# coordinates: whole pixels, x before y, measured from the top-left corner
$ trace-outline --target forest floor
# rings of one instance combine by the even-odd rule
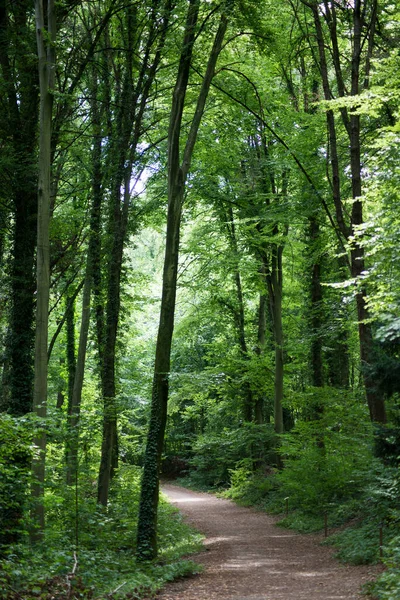
[[[275,526],[277,518],[256,510],[238,506],[231,501],[218,498],[211,494],[194,492],[171,484],[163,484],[162,490],[172,503],[177,506],[189,524],[205,535],[204,551],[193,559],[204,566],[204,571],[198,575],[169,584],[156,597],[161,600],[346,600],[365,598],[361,594],[361,586],[382,571],[382,566],[353,566],[341,564],[333,558],[333,549],[320,544],[324,534],[301,535]]]

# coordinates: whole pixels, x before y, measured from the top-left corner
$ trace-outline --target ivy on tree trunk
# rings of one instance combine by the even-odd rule
[[[205,74],[203,78],[195,110],[184,149],[182,161],[180,159],[180,143],[182,119],[192,57],[199,11],[199,0],[190,0],[189,4],[182,48],[171,108],[168,138],[168,203],[167,226],[160,319],[157,339],[153,383],[150,421],[144,463],[139,513],[137,540],[137,555],[140,560],[153,559],[157,554],[157,516],[161,460],[167,416],[168,390],[172,337],[173,335],[181,216],[186,182],[201,120],[219,54],[220,54],[228,22],[226,15],[222,14],[209,57]]]

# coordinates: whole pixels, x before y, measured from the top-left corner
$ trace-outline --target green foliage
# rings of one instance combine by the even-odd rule
[[[353,302],[356,285],[365,287],[376,337],[380,343],[368,372],[379,394],[397,404],[400,386],[400,332],[399,107],[398,4],[379,9],[379,60],[374,45],[362,44],[372,55],[368,89],[359,96],[334,101],[344,215],[351,213],[348,144],[345,128],[339,125],[342,107],[360,112],[364,223],[354,232],[354,240],[365,250],[366,264],[359,282],[345,282],[346,255],[338,256],[338,226],[329,173],[332,148],[326,138],[325,111],[314,102],[322,96],[319,70],[305,34],[313,28],[306,8],[294,15],[290,3],[239,1],[230,18],[230,34],[215,75],[216,86],[210,93],[191,167],[184,212],[176,321],[164,466],[174,475],[191,463],[190,483],[202,487],[230,486],[225,495],[245,504],[258,504],[274,512],[290,511],[281,524],[307,532],[322,527],[326,510],[330,527],[354,518],[353,527],[333,538],[344,561],[363,562],[376,559],[379,522],[385,521],[385,554],[388,570],[375,592],[385,600],[396,598],[400,571],[398,520],[400,435],[397,409],[389,409],[389,423],[373,438],[363,400],[358,400],[361,376]],[[44,540],[33,553],[27,545],[31,435],[39,422],[0,417],[0,546],[9,547],[0,581],[0,597],[19,585],[32,599],[51,589],[54,596],[63,592],[77,552],[79,572],[70,581],[76,595],[89,598],[110,593],[123,583],[119,596],[151,594],[162,582],[194,568],[178,559],[199,541],[162,501],[158,523],[161,564],[137,566],[134,560],[140,469],[148,420],[162,265],[166,201],[166,134],[172,77],[178,63],[186,5],[175,2],[155,83],[147,100],[136,84],[150,80],[150,62],[139,76],[147,35],[160,42],[161,3],[119,4],[104,18],[109,5],[61,1],[57,5],[59,28],[57,48],[58,87],[55,92],[54,202],[51,227],[51,335],[63,318],[63,301],[81,282],[86,260],[90,202],[94,193],[94,136],[101,136],[98,193],[102,193],[102,210],[96,242],[100,245],[98,277],[101,289],[92,314],[107,304],[104,285],[111,263],[107,258],[118,223],[108,205],[122,190],[121,168],[130,168],[128,154],[120,163],[121,152],[134,124],[136,148],[133,171],[148,188],[142,198],[136,197],[139,186],[133,186],[126,232],[131,244],[124,252],[121,280],[121,312],[118,332],[116,375],[120,468],[113,482],[108,510],[98,508],[95,497],[96,475],[101,445],[102,401],[95,358],[94,325],[88,349],[79,436],[79,474],[77,489],[65,486],[64,457],[66,406],[55,408],[55,396],[66,389],[65,334],[59,335],[49,365],[49,415],[45,502],[48,522]],[[11,3],[4,24],[4,45],[11,71],[0,73],[0,88],[6,101],[0,123],[0,150],[2,208],[0,250],[3,290],[1,300],[1,334],[12,342],[4,356],[2,382],[12,388],[12,407],[4,385],[0,400],[17,415],[30,410],[31,390],[34,237],[35,233],[37,103],[35,33],[28,3]],[[277,447],[272,425],[244,423],[244,406],[251,391],[253,415],[258,400],[264,422],[271,418],[275,361],[270,314],[266,314],[265,341],[258,340],[257,309],[268,287],[261,272],[273,265],[260,263],[260,251],[280,241],[289,226],[283,263],[284,404],[297,426],[281,438],[282,471],[275,470]],[[200,3],[203,23],[196,46],[186,107],[190,116],[213,30],[213,4]],[[310,348],[314,341],[321,345],[323,388],[311,389]],[[348,11],[337,11],[340,60],[349,58]],[[309,294],[315,267],[319,272],[323,296],[313,307]],[[131,119],[141,113],[126,101],[129,96],[144,99],[142,123]],[[13,91],[24,127],[20,138],[11,105]],[[319,234],[311,241],[304,233],[311,216],[318,222]],[[326,37],[330,79],[335,75]],[[350,71],[344,67],[345,89]],[[383,458],[385,469],[372,455]],[[342,96],[333,84],[333,96]],[[116,213],[123,207],[117,198]]]
[[[360,523],[355,527],[348,527],[343,532],[334,535],[329,538],[329,543],[338,548],[337,557],[344,562],[357,565],[374,563],[379,560],[379,523],[368,520]]]
[[[398,533],[398,524],[400,520],[400,480],[398,469],[388,467],[374,461],[370,466],[368,479],[361,495],[355,524],[343,531],[337,533],[330,538],[330,542],[338,549],[338,557],[344,561],[359,564],[377,562],[380,556],[379,549],[379,541],[380,531],[382,527],[385,561],[387,556],[386,549],[395,546]]]
[[[308,392],[307,412],[310,416],[307,421],[299,420],[291,433],[283,436],[280,451],[286,466],[278,476],[283,495],[289,497],[292,508],[298,508],[305,512],[319,514],[333,503],[341,503],[358,495],[363,487],[372,457],[372,433],[364,405],[346,391],[321,390]],[[313,405],[317,409],[319,418],[313,417]]]
[[[198,565],[180,558],[200,548],[201,536],[189,529],[175,509],[161,498],[160,505],[159,526],[160,562],[137,565],[135,555],[135,545],[141,471],[136,467],[122,466],[114,479],[108,511],[96,504],[96,489],[87,473],[83,473],[78,485],[78,497],[74,488],[61,487],[46,492],[46,505],[48,521],[44,540],[35,549],[34,554],[28,545],[21,544],[10,547],[3,563],[3,573],[0,579],[0,596],[8,600],[14,598],[12,590],[21,595],[28,593],[34,598],[44,591],[54,590],[74,569],[74,552],[77,558],[77,570],[70,578],[72,590],[81,598],[140,598],[154,594],[164,583],[178,577],[185,576],[198,571]],[[107,596],[120,586],[121,590],[117,595]]]
[[[236,468],[255,469],[259,463],[267,463],[271,461],[274,453],[275,435],[271,426],[265,425],[257,425],[253,423],[244,423],[241,427],[229,430],[225,428],[222,432],[205,434],[198,436],[193,446],[194,455],[190,462],[194,469],[191,473],[191,478],[193,482],[202,484],[209,487],[223,487],[228,485]]]
[[[278,483],[273,471],[267,469],[254,471],[254,466],[245,459],[237,463],[236,468],[230,471],[230,475],[231,483],[229,489],[223,492],[224,497],[234,500],[240,504],[246,506],[264,506],[267,498],[276,490]]]
[[[397,535],[391,539],[389,543],[385,543],[384,552],[384,557],[383,561],[386,567],[386,569],[376,582],[371,585],[368,591],[378,600],[394,600],[399,596],[400,590],[400,536]]]
[[[28,490],[28,484],[30,480],[30,470],[32,455],[31,433],[29,429],[29,420],[23,418],[17,419],[3,413],[0,416],[0,557],[8,544],[16,542],[25,532],[26,523],[24,521]]]
[[[339,525],[358,515],[360,506],[366,493],[366,486],[376,481],[377,474],[374,470],[379,464],[373,456],[372,429],[369,423],[365,408],[353,395],[339,390],[310,388],[297,401],[297,410],[302,410],[306,420],[298,419],[294,428],[291,432],[282,436],[279,450],[285,466],[279,471],[270,469],[254,471],[244,461],[231,472],[231,487],[224,495],[242,503],[259,505],[272,512],[282,513],[288,510],[288,515],[281,521],[281,525],[303,531],[314,531],[323,528],[326,512],[330,527]],[[380,500],[378,513],[382,514],[382,504]],[[369,507],[374,505],[368,499]]]

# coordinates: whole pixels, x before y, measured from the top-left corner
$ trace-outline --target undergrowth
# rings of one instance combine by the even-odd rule
[[[284,464],[283,470],[255,468],[254,461],[242,460],[230,472],[230,486],[222,495],[243,505],[256,506],[268,512],[282,516],[278,525],[304,533],[320,531],[327,527],[328,536],[325,543],[335,546],[338,560],[356,565],[383,562],[387,569],[368,589],[377,600],[398,600],[400,596],[400,474],[396,456],[389,461],[385,455],[381,460],[374,455],[374,446],[371,426],[362,414],[362,410],[353,405],[348,413],[335,409],[335,413],[326,404],[322,418],[316,421],[300,422],[290,434],[282,436],[280,451]],[[358,419],[357,429],[353,418]]]
[[[59,598],[87,600],[152,598],[166,582],[198,572],[199,565],[181,558],[200,549],[201,545],[201,536],[189,528],[182,520],[177,510],[160,498],[158,529],[159,537],[159,559],[153,563],[137,563],[135,556],[136,529],[139,499],[140,469],[125,465],[119,471],[114,481],[107,510],[99,507],[94,496],[95,491],[90,478],[81,478],[77,498],[73,488],[47,489],[46,504],[48,520],[44,539],[32,548],[27,538],[9,548],[1,564],[0,579],[0,597],[4,600],[22,600]]]

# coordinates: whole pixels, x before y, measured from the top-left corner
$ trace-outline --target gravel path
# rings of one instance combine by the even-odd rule
[[[166,600],[350,600],[364,598],[359,592],[361,585],[372,578],[380,571],[381,567],[359,566],[343,566],[332,558],[332,549],[319,544],[323,537],[318,535],[301,535],[275,526],[275,518],[261,512],[237,506],[233,502],[217,498],[211,494],[197,493],[166,483],[161,489],[181,511],[189,523],[206,536],[204,544],[206,551],[193,558],[204,566],[204,572],[196,576],[169,584],[156,598]]]

